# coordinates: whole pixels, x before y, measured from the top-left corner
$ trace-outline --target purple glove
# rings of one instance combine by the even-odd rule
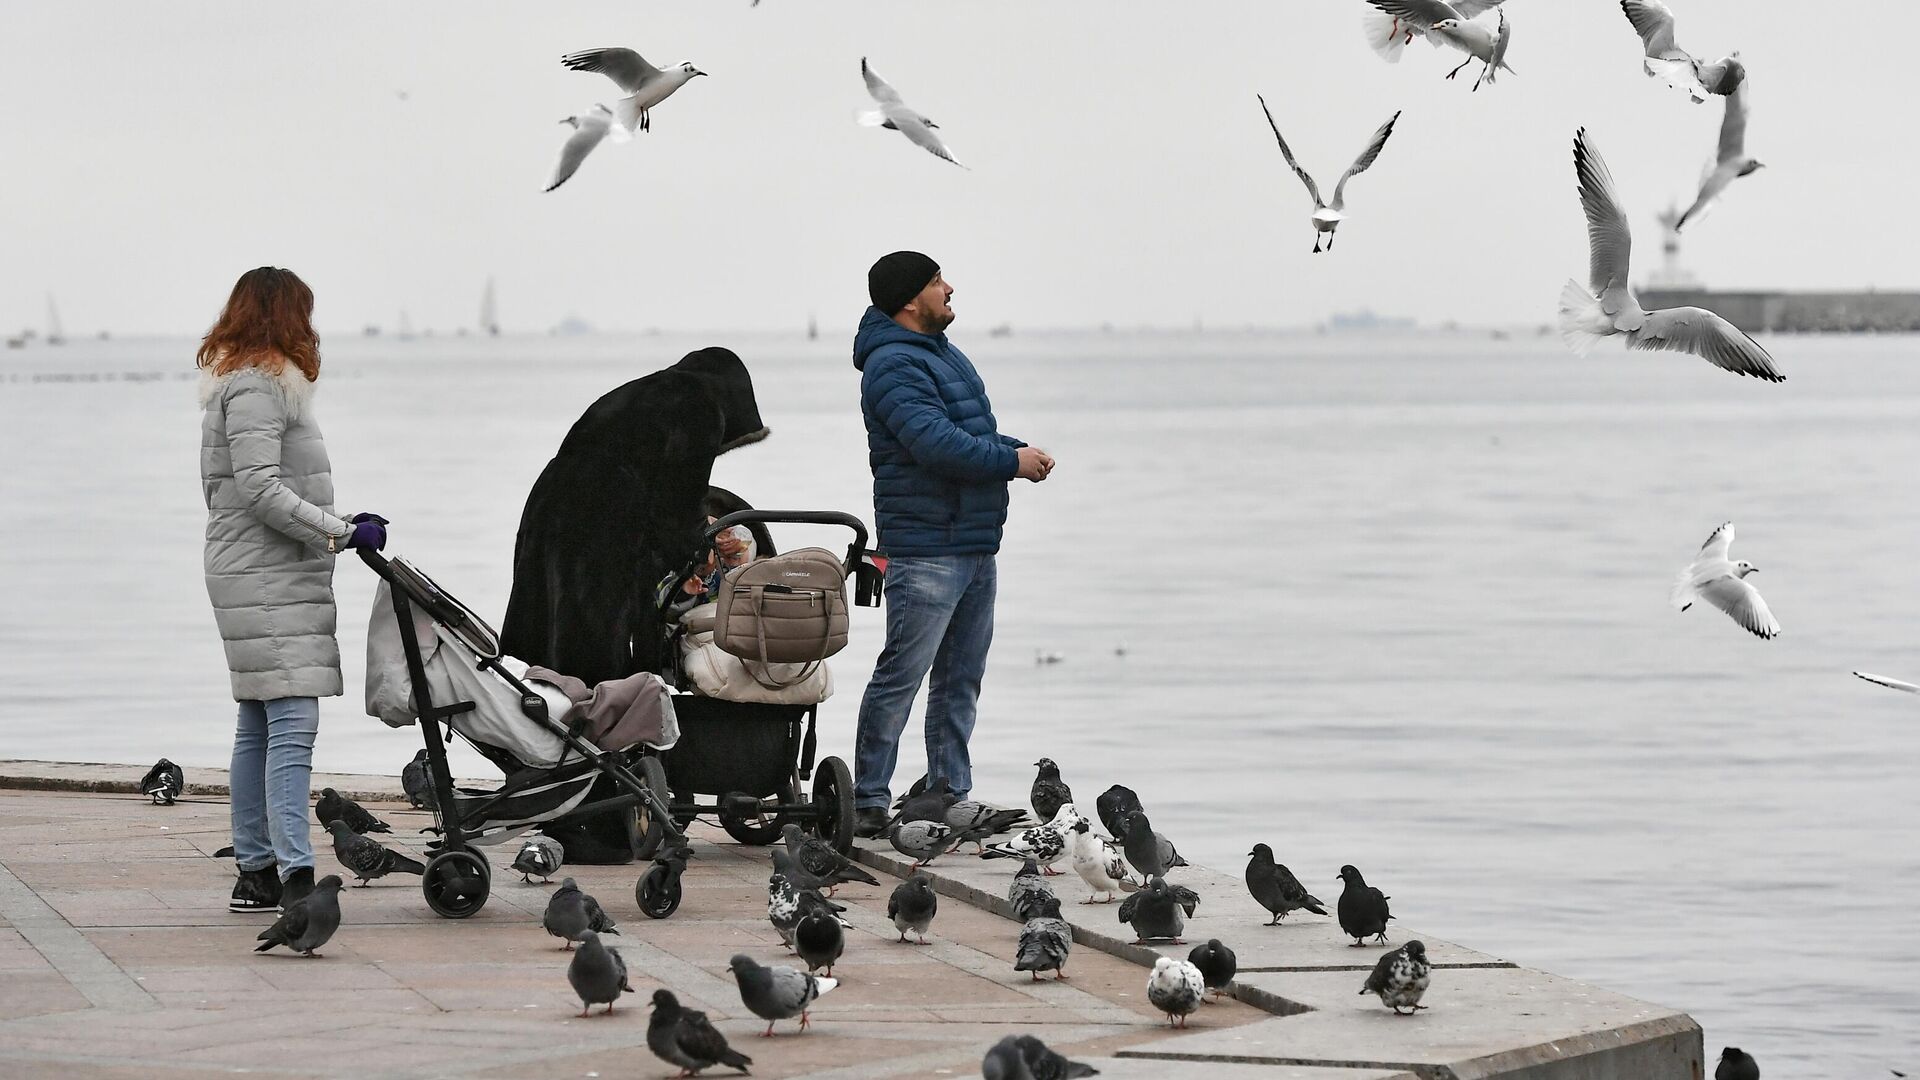
[[[359,513],[354,515],[349,519],[349,523],[356,525],[368,521],[372,521],[382,526],[390,524],[389,520],[377,514],[371,513]]]
[[[383,549],[387,539],[385,519],[369,514],[359,514],[353,519],[354,527],[352,532],[343,545],[348,549],[359,548],[379,551]]]

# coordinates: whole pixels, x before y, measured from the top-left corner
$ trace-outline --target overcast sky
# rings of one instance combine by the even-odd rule
[[[850,326],[864,304],[864,269],[878,253],[912,246],[943,262],[970,325],[1302,324],[1355,308],[1473,322],[1547,322],[1562,281],[1585,273],[1585,241],[1569,153],[1575,127],[1586,124],[1613,168],[1635,225],[1637,280],[1658,260],[1656,210],[1688,198],[1717,137],[1722,99],[1697,106],[1640,71],[1638,42],[1614,0],[1511,0],[1513,77],[1470,93],[1479,64],[1444,82],[1459,54],[1415,44],[1395,66],[1372,55],[1360,31],[1363,0],[950,0],[698,0],[591,3],[63,3],[10,4],[0,74],[0,145],[7,147],[0,263],[0,328],[43,323],[46,293],[57,295],[69,333],[202,332],[240,271],[264,262],[292,267],[316,287],[323,332],[392,323],[403,308],[419,327],[471,324],[490,273],[508,330],[541,331],[570,312],[605,328],[761,329]],[[1674,0],[1682,46],[1713,58],[1738,47],[1751,70],[1750,150],[1768,164],[1687,235],[1686,263],[1714,287],[1920,288],[1920,226],[1911,212],[1910,5],[1890,1]],[[598,149],[566,187],[543,195],[570,113],[619,96],[611,81],[561,67],[563,52],[616,45],[709,71],[655,111],[652,134]],[[1377,164],[1349,185],[1349,214],[1334,254],[1313,256],[1308,197],[1281,160],[1254,98],[1262,91],[1303,164],[1327,189],[1387,115],[1405,113]],[[857,127],[862,54],[944,131],[965,172],[884,131]]]

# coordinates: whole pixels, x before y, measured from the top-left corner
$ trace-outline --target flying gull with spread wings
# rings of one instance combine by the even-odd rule
[[[879,107],[862,111],[858,117],[860,124],[899,131],[912,142],[938,157],[965,168],[951,153],[935,130],[939,125],[905,104],[899,92],[874,71],[864,56],[861,62],[861,70],[867,89]]]
[[[1621,0],[1622,10],[1642,40],[1645,54],[1642,66],[1649,77],[1664,77],[1670,86],[1684,90],[1696,104],[1704,102],[1709,94],[1730,95],[1744,82],[1746,73],[1736,53],[1713,63],[1701,62],[1676,44],[1674,15],[1662,0]]]
[[[1278,128],[1263,96],[1257,95],[1280,149],[1288,164],[1305,185],[1315,205],[1311,221],[1316,232],[1313,253],[1321,253],[1321,234],[1326,234],[1326,250],[1331,251],[1334,233],[1344,216],[1344,186],[1349,179],[1371,166],[1391,134],[1400,112],[1381,125],[1373,134],[1364,150],[1337,182],[1331,202],[1324,201],[1315,181],[1299,164]]]
[[[1745,149],[1745,134],[1749,110],[1747,86],[1744,82],[1725,98],[1725,111],[1719,137],[1716,159],[1705,176],[1695,201],[1679,218],[1673,227],[1677,233],[1689,222],[1701,216],[1715,204],[1732,181],[1764,167],[1763,163],[1749,155]]]

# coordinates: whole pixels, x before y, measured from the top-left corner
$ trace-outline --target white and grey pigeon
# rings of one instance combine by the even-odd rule
[[[568,981],[583,1004],[582,1018],[588,1015],[592,1004],[606,1004],[605,1014],[612,1012],[614,1003],[623,992],[632,992],[624,961],[618,952],[603,945],[597,932],[588,929],[582,933],[579,949],[572,955],[567,973]]]
[[[561,123],[570,125],[575,129],[562,148],[559,160],[545,191],[550,192],[563,184],[577,171],[587,155],[608,136],[612,124],[613,114],[605,105],[596,103],[587,111],[562,119]]]
[[[1746,72],[1736,53],[1713,63],[1703,63],[1676,45],[1674,15],[1663,0],[1621,0],[1621,8],[1642,41],[1644,49],[1643,69],[1649,77],[1663,77],[1671,87],[1684,90],[1696,104],[1703,102],[1709,94],[1729,95],[1744,83]]]
[[[1169,1016],[1171,1026],[1186,1027],[1186,1017],[1199,1008],[1205,994],[1204,978],[1198,968],[1189,961],[1161,956],[1156,961],[1147,983],[1147,995],[1150,1003]]]
[[[1005,842],[989,845],[980,857],[984,859],[1005,858],[1024,860],[1030,858],[1035,860],[1043,874],[1051,876],[1058,873],[1052,866],[1066,855],[1065,834],[1073,822],[1082,819],[1071,803],[1061,806],[1049,822],[1022,831]]]
[[[1110,840],[1093,832],[1091,822],[1083,819],[1073,823],[1066,833],[1068,855],[1073,869],[1085,881],[1092,892],[1081,904],[1110,903],[1114,898],[1114,893],[1130,884],[1127,864],[1120,848]],[[1105,899],[1095,899],[1100,892],[1105,894]]]
[[[1344,186],[1349,179],[1370,167],[1386,143],[1400,114],[1398,111],[1375,131],[1363,151],[1337,182],[1331,202],[1325,201],[1312,177],[1299,164],[1280,131],[1262,95],[1256,94],[1286,162],[1304,184],[1314,203],[1311,222],[1315,231],[1313,254],[1322,252],[1321,239],[1325,234],[1327,252],[1331,250],[1335,231],[1344,218]]]
[[[1040,971],[1054,970],[1056,980],[1065,979],[1064,966],[1070,953],[1072,941],[1072,927],[1061,917],[1059,900],[1049,894],[1038,903],[1031,917],[1026,920],[1018,940],[1014,970],[1030,972],[1032,981],[1040,981]]]
[[[1435,44],[1447,44],[1466,53],[1468,57],[1445,77],[1452,79],[1475,58],[1491,67],[1514,73],[1506,63],[1504,41],[1510,30],[1502,10],[1497,26],[1489,26],[1482,16],[1498,3],[1449,3],[1444,0],[1367,0],[1371,5],[1390,18],[1398,32],[1410,36],[1416,31]],[[1368,22],[1369,40],[1377,52],[1391,61],[1398,59],[1398,51],[1378,38],[1378,20]],[[1483,73],[1483,81],[1493,82],[1491,74]]]
[[[1416,37],[1423,38],[1436,49],[1445,44],[1440,38],[1428,34],[1427,29],[1432,20],[1417,22],[1410,18],[1402,18],[1384,9],[1367,12],[1363,16],[1363,26],[1369,46],[1389,63],[1398,63],[1403,51]],[[1499,5],[1503,0],[1454,0],[1448,5],[1456,18],[1473,19]]]
[[[1723,118],[1715,158],[1703,180],[1695,201],[1678,219],[1673,226],[1676,233],[1682,230],[1688,222],[1704,215],[1719,199],[1733,181],[1766,166],[1745,151],[1745,135],[1749,111],[1747,86],[1743,83],[1725,97]]]
[[[768,889],[768,919],[790,950],[795,950],[795,936],[799,922],[807,916],[818,913],[830,915],[845,926],[844,920],[839,920],[839,914],[845,908],[827,900],[812,888],[799,888],[783,873],[770,874]]]
[[[857,115],[861,125],[879,127],[898,131],[912,142],[938,157],[966,169],[952,154],[935,130],[939,125],[905,104],[898,92],[871,68],[865,56],[861,62],[862,75],[868,91],[879,107],[865,110]]]
[[[1642,307],[1629,282],[1631,233],[1610,172],[1583,127],[1576,134],[1574,153],[1578,190],[1587,223],[1590,252],[1589,287],[1570,279],[1562,290],[1559,307],[1559,330],[1572,351],[1584,357],[1603,337],[1623,335],[1629,349],[1675,351],[1698,356],[1729,372],[1775,382],[1784,381],[1765,348],[1719,315],[1699,307],[1679,307],[1648,311]]]
[[[581,891],[573,878],[567,877],[550,897],[543,916],[543,926],[550,935],[564,939],[563,951],[572,950],[574,942],[582,940],[585,932],[591,930],[597,933],[618,933],[616,925],[592,896]]]
[[[1920,694],[1920,685],[1901,680],[1860,671],[1852,672],[1857,677],[1874,684],[1908,693]]]
[[[1769,640],[1781,633],[1781,628],[1756,588],[1744,579],[1759,569],[1747,561],[1729,562],[1728,554],[1735,532],[1733,524],[1726,521],[1712,532],[1689,567],[1677,576],[1670,595],[1670,602],[1681,611],[1688,610],[1696,600],[1704,599],[1724,612],[1737,623],[1760,638]]]
[[[977,844],[977,852],[983,853],[986,839],[1026,823],[1028,814],[1022,809],[1002,809],[974,800],[960,800],[947,807],[944,813],[946,822],[955,829],[954,842],[956,846],[970,841]]]
[[[952,848],[953,828],[943,822],[921,821],[895,822],[886,833],[895,850],[913,860],[910,869],[916,870]]]
[[[611,115],[626,132],[650,130],[650,111],[695,77],[707,75],[688,61],[663,69],[655,67],[634,50],[626,48],[601,48],[568,54],[562,57],[561,63],[571,70],[602,73],[629,95],[617,101]]]
[[[523,874],[523,882],[530,882],[532,875],[542,876],[544,885],[564,864],[564,848],[558,840],[543,834],[537,834],[527,838],[516,855],[510,868]]]
[[[839,981],[830,977],[816,976],[784,966],[763,966],[744,954],[735,954],[730,961],[730,968],[736,980],[743,1004],[757,1016],[769,1022],[765,1034],[771,1037],[775,1021],[798,1017],[803,1034],[809,1024],[809,1009],[814,1002],[837,986]]]
[[[141,792],[150,797],[155,805],[172,805],[184,791],[184,773],[180,766],[163,757],[144,775],[140,784]]]
[[[926,945],[925,933],[938,911],[938,897],[927,874],[915,873],[894,888],[889,899],[887,914],[899,933],[899,942],[907,943],[907,933],[914,932],[920,945]]]
[[[1042,901],[1057,899],[1051,885],[1040,872],[1036,860],[1030,857],[1023,864],[1008,886],[1007,899],[1013,910],[1014,918],[1023,922],[1031,918]]]
[[[1419,1004],[1430,983],[1430,967],[1423,942],[1413,940],[1380,957],[1359,993],[1363,995],[1373,993],[1397,1014],[1406,1015],[1429,1007]]]

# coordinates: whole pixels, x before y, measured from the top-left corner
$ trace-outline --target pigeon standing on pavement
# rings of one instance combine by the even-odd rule
[[[1033,981],[1039,981],[1041,971],[1055,970],[1055,980],[1066,979],[1064,969],[1072,944],[1072,927],[1061,917],[1058,899],[1050,895],[1040,901],[1034,915],[1026,921],[1019,937],[1014,971],[1029,971]]]
[[[1385,943],[1386,923],[1392,918],[1388,903],[1389,898],[1377,888],[1369,886],[1358,869],[1349,863],[1341,868],[1339,878],[1346,884],[1337,905],[1337,918],[1344,933],[1355,938],[1354,947],[1363,946],[1367,937],[1374,937],[1377,943]]]
[[[656,1056],[682,1070],[681,1076],[695,1076],[702,1070],[715,1065],[723,1065],[748,1075],[752,1059],[730,1048],[724,1036],[714,1028],[703,1011],[682,1007],[671,990],[657,989],[653,994],[647,1036],[648,1047]]]
[[[1027,821],[1027,812],[1017,809],[1001,809],[973,800],[961,800],[946,808],[944,820],[955,829],[954,842],[956,847],[966,842],[975,842],[979,852],[984,854],[984,841],[988,838],[1003,833]]]
[[[416,754],[413,760],[404,767],[401,776],[403,790],[411,807],[415,809],[436,809],[437,797],[431,772],[428,763],[428,751],[423,747]]]
[[[1093,833],[1091,823],[1082,818],[1074,822],[1066,834],[1067,851],[1073,868],[1093,891],[1081,904],[1112,903],[1114,892],[1130,884],[1124,854],[1112,841]],[[1094,893],[1106,893],[1105,900],[1096,900]]]
[[[1043,823],[1052,821],[1062,807],[1074,802],[1070,787],[1063,781],[1057,764],[1051,758],[1042,758],[1035,763],[1038,772],[1030,790],[1031,803],[1037,820]]]
[[[1052,866],[1066,855],[1066,832],[1074,822],[1082,819],[1072,804],[1063,804],[1048,823],[1024,830],[1005,842],[987,846],[981,858],[1035,859],[1043,874],[1050,876],[1058,873]]]
[[[1715,1080],[1759,1080],[1761,1074],[1756,1061],[1751,1055],[1736,1047],[1725,1047],[1715,1071]]]
[[[1127,816],[1144,809],[1136,793],[1131,789],[1116,783],[1096,799],[1096,814],[1109,835],[1117,837],[1124,834]]]
[[[774,874],[782,875],[798,890],[821,890],[828,889],[832,883],[828,879],[811,873],[797,861],[783,844],[775,844],[769,849]]]
[[[626,965],[618,952],[602,945],[597,932],[588,929],[582,933],[579,949],[575,951],[568,968],[567,979],[583,1003],[582,1017],[589,1015],[591,1004],[606,1004],[605,1013],[611,1013],[619,994],[633,990],[628,981]]]
[[[1374,993],[1398,1015],[1409,1015],[1427,1007],[1419,1003],[1430,983],[1430,968],[1423,941],[1412,940],[1395,950],[1381,956],[1359,994]]]
[[[264,942],[254,952],[266,952],[279,944],[308,957],[318,957],[317,949],[326,943],[338,929],[341,921],[339,893],[344,881],[337,875],[327,875],[319,880],[308,895],[289,904],[273,925],[258,935],[256,940]]]
[[[184,773],[180,766],[163,757],[145,774],[140,783],[140,791],[151,798],[155,805],[172,805],[178,797],[184,793]]]
[[[1250,851],[1250,861],[1245,871],[1245,880],[1251,896],[1274,916],[1267,925],[1277,925],[1288,911],[1303,909],[1323,916],[1327,914],[1322,902],[1310,894],[1287,867],[1274,861],[1271,847],[1261,842]]]
[[[1161,955],[1156,961],[1147,983],[1147,995],[1150,1003],[1168,1015],[1172,1026],[1185,1027],[1187,1016],[1199,1008],[1205,992],[1204,975],[1190,962]]]
[[[917,935],[919,944],[926,945],[925,933],[937,913],[938,899],[929,877],[923,873],[916,873],[894,888],[889,899],[888,916],[900,933],[899,942],[906,942],[906,934],[910,931]]]
[[[887,833],[890,842],[896,851],[913,859],[910,870],[916,870],[952,848],[953,829],[943,821],[938,822],[921,820],[896,822]]]
[[[1144,811],[1136,811],[1128,817],[1125,831],[1121,838],[1127,860],[1144,879],[1165,875],[1171,868],[1189,865],[1165,836],[1153,830],[1150,821]]]
[[[743,1004],[757,1016],[769,1022],[764,1036],[772,1037],[774,1022],[799,1016],[801,1033],[805,1031],[809,1023],[808,1011],[813,1003],[838,985],[838,980],[828,977],[816,976],[784,966],[763,966],[744,954],[737,954],[730,959],[730,968],[736,980]]]
[[[768,918],[790,951],[797,949],[794,938],[801,920],[812,914],[825,914],[838,921],[839,913],[846,909],[827,900],[815,889],[798,887],[784,874],[776,873],[769,877],[768,894]]]
[[[856,882],[879,886],[880,882],[871,874],[854,863],[821,838],[804,835],[799,825],[790,822],[782,827],[782,835],[788,853],[796,862],[810,873],[827,881],[829,890],[840,884]]]
[[[392,828],[350,798],[340,795],[334,788],[323,788],[321,797],[314,806],[317,819],[324,828],[337,820],[343,821],[351,831],[357,834],[365,834],[371,832],[390,833]]]
[[[1024,922],[1032,917],[1039,904],[1043,900],[1056,898],[1051,886],[1040,872],[1036,861],[1032,858],[1027,858],[1010,883],[1007,898],[1016,919]]]
[[[1237,973],[1237,959],[1233,951],[1217,939],[1210,939],[1203,944],[1197,946],[1189,953],[1189,960],[1201,973],[1207,989],[1213,997],[1218,997],[1221,991],[1230,984]]]
[[[543,916],[543,925],[550,935],[564,939],[563,951],[571,950],[574,942],[582,940],[584,933],[589,930],[599,933],[618,933],[615,922],[602,910],[595,898],[579,889],[574,879],[568,876],[550,898]]]
[[[543,834],[536,834],[525,841],[517,854],[510,868],[523,874],[523,882],[529,882],[533,875],[541,876],[544,884],[564,864],[564,849],[560,842]]]
[[[1035,1080],[1071,1080],[1098,1075],[1098,1070],[1089,1065],[1071,1061],[1054,1051],[1038,1038],[1031,1035],[1010,1036],[1016,1044],[1028,1070]]]
[[[426,867],[419,862],[381,845],[375,841],[352,831],[345,820],[337,818],[326,826],[333,837],[334,852],[339,862],[356,876],[359,882],[355,887],[363,887],[374,880],[396,871],[423,876]]]
[[[816,908],[802,915],[795,927],[793,937],[793,949],[806,964],[809,972],[823,968],[830,977],[834,965],[844,952],[845,940],[842,924],[838,916],[830,911]]]
[[[1184,944],[1180,937],[1185,925],[1182,911],[1189,918],[1198,906],[1199,898],[1193,891],[1182,886],[1171,886],[1161,877],[1155,877],[1141,890],[1127,897],[1117,911],[1118,921],[1130,924],[1136,932],[1136,944],[1144,944],[1150,941],[1166,940],[1176,944]]]

